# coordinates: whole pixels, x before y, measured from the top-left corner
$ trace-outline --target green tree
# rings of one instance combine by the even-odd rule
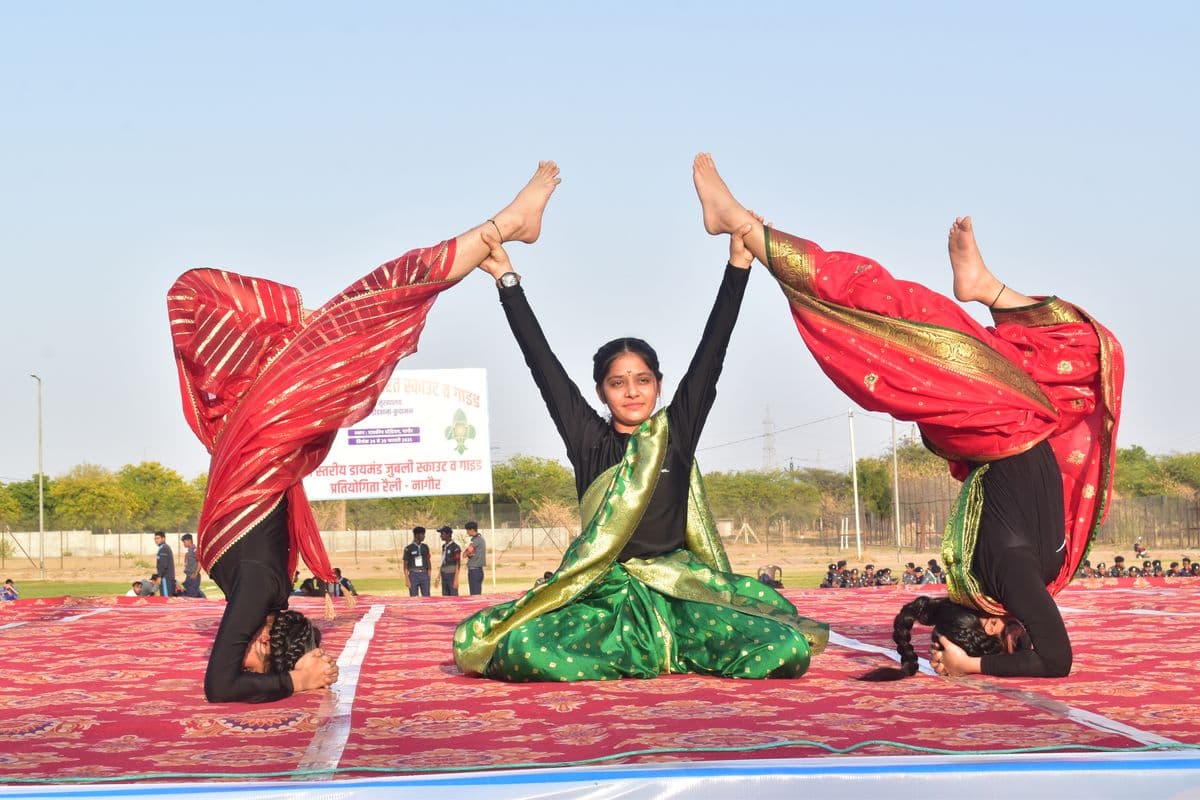
[[[773,522],[785,516],[798,513],[801,507],[800,498],[807,495],[811,501],[811,487],[793,480],[793,475],[781,469],[772,471],[714,472],[705,476],[706,491],[714,516],[733,519],[737,522],[749,522],[762,537],[767,534]]]
[[[382,498],[378,499],[356,500],[346,501],[345,518],[346,529],[357,530],[384,530],[396,527],[395,523],[398,518],[397,509],[400,498]],[[326,501],[330,503],[335,503],[340,501]]]
[[[822,513],[824,507],[823,493],[819,486],[808,482],[794,475],[788,475],[792,485],[792,496],[788,514],[797,523],[811,520]]]
[[[1172,481],[1194,492],[1200,489],[1200,453],[1186,453],[1184,454],[1174,454],[1160,457],[1159,461],[1163,470]]]
[[[794,479],[805,484],[816,487],[823,494],[838,500],[850,497],[852,485],[848,473],[818,468],[804,468],[791,473]]]
[[[55,505],[55,519],[57,525],[96,531],[118,529],[128,524],[138,501],[120,486],[115,475],[111,471],[97,465],[83,464],[75,466],[65,475],[61,476],[54,481],[51,492]]]
[[[431,530],[443,524],[449,524],[456,528],[464,524],[471,511],[473,503],[486,501],[486,495],[449,495],[397,498],[382,498],[347,502],[346,523],[348,528],[359,530],[404,530],[419,525]]]
[[[0,485],[0,526],[6,526],[11,529],[15,525],[19,525],[23,513],[20,505],[7,486]]]
[[[901,476],[908,478],[918,478],[937,477],[947,474],[947,465],[945,460],[931,452],[919,442],[911,441],[902,441],[897,443],[896,452],[896,458]],[[890,452],[887,458],[890,463]]]
[[[871,459],[860,459],[857,463],[857,471],[860,502],[865,510],[878,516],[891,516],[893,497],[890,459],[873,458]]]
[[[1150,496],[1170,494],[1173,482],[1168,474],[1163,470],[1162,465],[1141,446],[1134,445],[1127,448],[1119,448],[1117,452],[1117,463],[1115,481],[1115,486],[1118,492],[1132,496]]]
[[[179,473],[156,462],[144,462],[137,465],[126,465],[117,473],[117,483],[134,501],[131,506],[131,526],[145,531],[164,530],[181,530],[193,527],[199,515],[201,497],[194,486],[185,481]]]
[[[39,509],[38,490],[38,477],[35,473],[30,480],[9,483],[5,487],[16,502],[20,509],[19,519],[14,527],[18,526],[35,531],[38,526]],[[43,507],[46,524],[51,525],[54,514],[54,500],[50,493],[53,482],[49,476],[43,476]]]
[[[573,474],[569,469],[556,460],[522,455],[515,455],[506,461],[493,466],[493,488],[497,501],[515,503],[523,515],[530,512],[535,501],[550,499],[571,505],[578,505]]]

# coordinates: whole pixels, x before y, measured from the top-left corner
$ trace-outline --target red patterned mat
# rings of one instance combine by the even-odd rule
[[[1074,673],[1065,680],[944,679],[925,675],[890,684],[865,684],[852,679],[886,658],[868,651],[871,645],[891,650],[891,617],[911,593],[904,589],[787,591],[804,614],[830,622],[836,641],[799,680],[743,681],[686,676],[575,684],[509,684],[461,677],[450,658],[450,640],[456,621],[485,604],[485,598],[361,598],[358,607],[323,625],[327,650],[345,653],[339,692],[304,694],[270,705],[208,705],[201,692],[204,662],[224,604],[218,601],[117,598],[63,598],[0,604],[3,679],[0,683],[0,784],[42,779],[239,776],[258,778],[334,769],[347,776],[529,765],[722,759],[903,755],[945,750],[964,753],[1014,748],[1133,748],[1174,743],[1200,746],[1200,719],[1195,702],[1200,670],[1194,653],[1200,617],[1200,581],[1107,581],[1076,583],[1059,597],[1076,649]],[[293,606],[319,616],[320,604],[302,599]]]

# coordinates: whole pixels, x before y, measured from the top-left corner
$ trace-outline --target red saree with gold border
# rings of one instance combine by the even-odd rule
[[[298,290],[271,281],[213,269],[195,269],[182,275],[169,291],[167,304],[186,420],[211,455],[207,489],[197,531],[197,556],[206,570],[287,495],[290,542],[288,575],[302,558],[317,577],[332,582],[334,576],[301,482],[325,458],[338,430],[369,415],[398,360],[414,352],[429,309],[439,293],[454,284],[446,279],[456,253],[453,239],[432,247],[414,250],[377,268],[312,313],[303,310]]]
[[[1070,581],[1104,518],[1112,480],[1124,368],[1123,351],[1111,333],[1081,309],[1052,297],[1026,308],[993,311],[995,328],[984,328],[954,301],[915,283],[897,280],[872,259],[845,252],[826,252],[810,241],[767,229],[768,266],[786,295],[798,330],[823,371],[860,407],[917,423],[928,445],[949,461],[953,475],[965,479],[970,466],[1021,453],[1048,438],[1063,475],[1067,552],[1061,572],[1047,588],[1054,595]],[[978,591],[953,597],[990,613],[1003,614],[1003,605]]]

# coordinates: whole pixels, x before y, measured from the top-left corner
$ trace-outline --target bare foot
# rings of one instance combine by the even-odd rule
[[[969,216],[956,218],[949,232],[948,243],[949,256],[954,274],[953,286],[954,296],[961,302],[979,301],[985,304],[992,304],[1002,285],[989,270],[983,260],[974,236],[972,221]]]
[[[533,243],[538,239],[544,210],[552,193],[560,182],[559,169],[554,161],[540,161],[537,169],[529,181],[510,204],[495,215],[494,219],[505,242],[514,241]]]
[[[694,183],[702,208],[704,229],[713,235],[734,233],[752,220],[750,213],[736,200],[719,174],[711,155],[707,153],[700,153],[694,158],[693,173]]]

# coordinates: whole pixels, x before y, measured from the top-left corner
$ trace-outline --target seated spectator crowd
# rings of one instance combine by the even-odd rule
[[[340,568],[333,568],[336,580],[330,584],[313,576],[311,576],[298,584],[300,572],[296,571],[293,576],[293,586],[292,595],[299,596],[320,597],[327,594],[335,597],[348,595],[357,597],[358,593],[349,578],[343,576]]]
[[[930,559],[925,567],[920,567],[909,561],[898,579],[888,567],[876,569],[875,564],[867,564],[861,569],[849,567],[844,559],[829,565],[819,588],[856,588],[872,586],[890,586],[899,583],[908,585],[925,584],[945,584],[946,577],[943,569],[936,559]]]
[[[1084,559],[1076,573],[1076,578],[1125,577],[1160,577],[1183,578],[1200,577],[1200,562],[1193,562],[1188,555],[1183,555],[1179,561],[1172,561],[1165,567],[1160,559],[1144,559],[1139,567],[1136,563],[1127,565],[1124,557],[1118,554],[1113,556],[1111,565],[1102,561],[1093,566],[1090,560]]]

